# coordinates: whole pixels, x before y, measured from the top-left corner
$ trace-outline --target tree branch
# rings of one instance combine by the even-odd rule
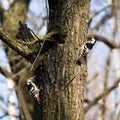
[[[87,105],[84,109],[85,114],[93,105],[98,104],[96,103],[106,95],[108,94],[113,90],[118,87],[118,85],[120,81],[120,79],[119,79],[113,84],[114,85],[110,87],[105,89],[104,91],[91,101],[88,105],[88,107]]]
[[[9,113],[8,109],[7,111],[0,103],[0,107],[4,113],[3,115],[0,115],[0,119],[1,119],[8,115],[13,116],[17,118],[20,117],[14,114]]]
[[[15,86],[14,86],[16,91],[18,95],[19,101],[21,105],[23,112],[25,116],[26,120],[32,120],[31,116],[27,107],[27,104],[25,100],[22,92],[19,85],[15,84]],[[0,72],[8,78],[11,78],[12,75],[13,74],[9,72],[5,69],[1,67],[0,68]],[[8,113],[7,109],[6,111],[0,104],[0,109],[1,107],[3,111],[4,109],[5,114],[1,116],[0,117],[1,118],[2,118],[7,115],[11,115],[12,114]],[[14,81],[13,81],[14,83],[16,82]],[[11,80],[13,79],[9,79]],[[23,68],[23,70],[24,70],[24,69]],[[22,71],[21,70],[21,72],[22,72]]]
[[[92,22],[94,17],[95,17],[102,12],[107,9],[115,5],[115,4],[112,3],[112,4],[106,6],[100,10],[95,13],[92,17],[91,19],[90,17],[89,23],[89,27],[91,23]]]
[[[12,39],[12,37],[6,32],[2,30],[4,29],[0,28],[0,39],[4,42],[11,48],[14,50],[20,55],[27,59],[29,59],[32,53],[32,51],[27,47],[23,45]]]
[[[93,28],[92,27],[92,31],[93,29],[98,30],[100,27],[101,26],[108,20],[112,17],[113,17],[113,14],[111,13],[109,13],[104,16],[103,17],[100,21],[101,22],[98,22],[96,26]]]
[[[4,68],[0,66],[0,72],[6,77],[10,78],[12,74],[13,73],[8,72],[7,69]]]
[[[20,86],[18,86],[16,90],[17,90],[18,96],[22,109],[25,116],[26,120],[32,120],[31,115],[27,107],[27,104],[24,98],[24,96],[20,88]]]
[[[111,49],[120,48],[120,45],[116,45],[115,43],[110,42],[110,40],[105,37],[98,35],[94,35],[94,38],[98,41],[100,41],[104,43]],[[88,39],[91,38],[91,35],[88,35]]]

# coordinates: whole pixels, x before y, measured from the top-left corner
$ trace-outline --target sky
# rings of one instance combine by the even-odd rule
[[[110,65],[108,71],[108,78],[109,78],[108,82],[108,86],[112,86],[116,79],[120,77],[120,51],[119,49],[115,49],[111,52],[108,46],[101,42],[97,42],[90,54],[88,56],[88,74],[87,81],[91,80],[95,75],[96,74],[97,74],[97,78],[96,76],[88,86],[87,84],[87,89],[89,92],[87,95],[90,100],[93,100],[99,93],[104,91],[104,84],[103,84],[106,79],[104,78],[106,67],[106,63],[110,55]],[[106,120],[107,120],[111,119],[108,117],[115,109],[115,113],[113,114],[117,114],[120,110],[120,106],[116,107],[115,104],[120,101],[120,89],[119,87],[116,89],[107,96],[106,101],[106,106],[108,107],[106,116]],[[111,41],[113,40],[113,32],[115,23],[115,19],[114,17],[105,22],[105,23],[97,32],[96,34],[100,35],[105,37]],[[95,0],[91,1],[91,12],[95,13],[111,3],[111,0]],[[92,31],[94,27],[101,19],[105,14],[110,12],[110,10],[109,8],[99,14],[95,17],[93,18],[93,15],[94,14],[89,14],[91,15],[90,17],[94,19],[89,29],[89,34],[93,32]],[[98,112],[97,109],[98,106],[95,106],[87,113],[86,118],[90,116],[94,118],[95,112]],[[120,43],[120,29],[117,33],[117,34],[115,37],[116,43]],[[97,120],[101,119],[99,118],[100,119],[95,119]],[[116,117],[112,118],[115,119],[115,118]],[[99,102],[101,102],[100,100]],[[109,111],[110,110],[112,111]]]
[[[88,56],[88,72],[87,83],[92,77],[93,79],[94,75],[98,73],[98,75],[94,82],[95,83],[91,82],[88,89],[90,91],[88,97],[92,100],[95,95],[97,94],[95,90],[91,89],[94,87],[98,87],[97,84],[99,84],[99,90],[102,91],[103,89],[103,78],[105,71],[102,70],[106,67],[106,62],[110,52],[110,50],[105,44],[101,42],[97,42],[96,44],[89,55]],[[45,18],[47,15],[46,7],[45,4],[46,0],[31,0],[31,2],[29,6],[29,10],[28,15],[27,13],[28,18],[26,21],[26,22],[30,28],[37,32],[41,35],[45,35],[45,34],[47,30],[46,25],[47,25],[47,21],[45,21],[44,26],[39,31],[42,21],[43,23],[42,18]],[[2,103],[7,103],[9,94],[8,89],[8,81],[4,76],[0,74],[0,91],[4,91],[5,92],[0,92],[0,105],[2,105],[6,110],[8,105]],[[101,27],[96,33],[106,37],[111,40],[112,36],[112,29],[115,27],[111,25],[113,25],[115,21],[114,22],[114,18],[105,23],[105,26],[107,27]],[[96,12],[100,10],[104,7],[111,3],[111,0],[106,0],[106,2],[104,2],[100,0],[91,0],[91,9],[90,7],[91,13]],[[2,44],[0,41],[0,65],[6,68],[7,66],[8,68],[8,61],[4,51],[4,47],[3,49]],[[92,29],[101,19],[105,14],[110,12],[110,10],[109,8],[107,9],[94,18],[94,23],[93,21],[90,27],[89,32],[90,34],[92,30]],[[119,60],[120,58],[115,55],[116,54],[120,54],[119,50],[115,50],[111,52],[113,53],[111,56],[112,60],[111,64],[111,68],[115,68],[115,69],[120,67],[120,63],[117,64],[117,66],[115,66],[116,60],[120,61]],[[115,90],[117,91],[112,92],[108,98],[108,103],[110,103],[118,100],[119,102],[120,96],[119,98],[120,94],[119,89]],[[120,71],[117,71],[119,72],[115,74],[113,71],[110,71],[109,74],[110,79],[109,81],[109,85],[111,85],[113,84],[115,79],[116,79],[116,74],[119,75]],[[11,0],[0,0],[0,3],[2,3],[3,7],[5,10],[9,9],[9,5],[7,1],[13,1]],[[119,32],[116,34],[116,38],[119,43],[118,37],[119,38],[120,37],[120,33]],[[18,105],[17,96],[14,100],[16,105],[17,107]],[[1,120],[10,120],[9,116],[5,117]],[[16,96],[13,88],[10,88],[13,90],[11,90],[13,95]],[[111,104],[111,109],[114,109],[114,104]],[[3,112],[0,108],[0,117],[3,113]],[[90,17],[93,17],[93,14],[91,14]],[[19,112],[19,110],[18,110],[16,114],[20,113]],[[37,24],[32,24],[35,22]],[[4,102],[1,100],[4,99]],[[106,35],[107,33],[107,37]]]

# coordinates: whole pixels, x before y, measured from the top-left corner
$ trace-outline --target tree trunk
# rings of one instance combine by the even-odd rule
[[[52,26],[56,24],[65,28],[67,28],[67,36],[65,39],[65,43],[61,45],[59,44],[58,44],[49,50],[45,55],[45,59],[40,61],[40,64],[35,71],[36,78],[40,85],[41,90],[40,95],[41,100],[40,101],[40,112],[38,111],[40,115],[40,119],[38,120],[83,120],[84,113],[83,108],[84,91],[86,75],[87,75],[86,65],[78,66],[75,61],[78,57],[80,46],[86,41],[87,37],[88,24],[89,16],[89,0],[65,0],[67,1],[61,0],[49,0],[50,14],[50,21],[49,19],[50,26]]]
[[[41,90],[40,93],[40,104],[39,106],[36,102],[35,105],[33,116],[33,120],[83,120],[84,113],[83,109],[84,89],[85,85],[85,81],[87,73],[86,65],[79,66],[75,63],[78,58],[80,47],[87,39],[87,35],[89,15],[89,5],[90,1],[88,0],[49,0],[50,10],[49,16],[49,30],[52,31],[54,30],[50,28],[54,26],[58,26],[63,29],[59,32],[64,32],[64,28],[66,36],[65,40],[65,44],[56,44],[46,52],[43,55],[42,60],[39,61],[39,65],[35,70],[34,72],[36,77],[36,81],[38,85],[39,85]],[[27,5],[25,1],[23,0],[19,1],[19,6],[16,2],[15,9],[13,6],[4,16],[4,22],[2,27],[9,32],[12,36],[14,38],[17,32],[18,28],[16,25],[17,24],[19,20],[24,21],[25,19],[24,15],[25,16],[27,9]],[[3,37],[0,37],[4,40],[9,38],[7,37],[3,39]],[[19,10],[17,10],[17,7],[19,7]],[[60,39],[63,36],[59,36]],[[8,43],[7,41],[6,43],[11,47]],[[22,77],[22,75],[18,77],[24,78]],[[24,6],[20,6],[20,4],[22,5]],[[10,41],[11,43],[11,38]]]

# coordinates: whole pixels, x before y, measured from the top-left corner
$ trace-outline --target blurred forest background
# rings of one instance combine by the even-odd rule
[[[119,85],[120,79],[120,0],[91,0],[90,7],[90,17],[88,33],[90,35],[96,36],[100,39],[101,35],[103,39],[97,42],[95,46],[91,52],[88,56],[88,64],[87,62],[88,70],[88,75],[86,81],[86,87],[84,95],[84,100],[85,120],[120,120],[120,83]],[[0,77],[0,120],[18,120],[23,118],[20,118],[21,111],[24,117],[25,113],[23,112],[28,112],[28,110],[23,110],[20,105],[20,103],[18,100],[19,96],[16,94],[15,90],[17,89],[11,79],[17,77],[21,73],[29,70],[29,64],[25,60],[20,57],[14,58],[12,56],[13,52],[10,51],[6,54],[8,50],[4,43],[0,42],[0,72],[1,70]],[[47,29],[46,24],[47,26],[47,17],[49,9],[48,4],[46,0],[31,0],[29,6],[27,14],[26,22],[30,28],[36,32],[40,35],[45,35]],[[2,24],[2,12],[6,12],[7,10],[11,9],[11,5],[16,1],[14,0],[0,0],[0,15],[1,19],[0,23]],[[23,104],[30,101],[33,102],[27,93],[26,89],[24,94],[28,96],[28,101],[25,101],[22,97]],[[116,47],[110,47],[110,45],[103,42],[104,40],[108,41]],[[13,65],[11,69],[9,63],[16,64],[16,66]],[[29,105],[31,107],[25,109],[31,110],[33,106]],[[21,59],[22,61],[17,63],[17,59]],[[14,71],[14,75],[10,75],[11,71]],[[24,83],[21,79],[20,87]],[[8,74],[3,74],[8,72]],[[20,93],[19,95],[23,96]],[[25,85],[23,88],[25,89]]]

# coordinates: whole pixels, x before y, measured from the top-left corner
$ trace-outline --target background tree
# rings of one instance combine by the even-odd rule
[[[103,0],[98,2],[96,1],[92,1],[91,4],[91,16],[89,24],[89,34],[91,34],[95,35],[96,39],[99,40],[96,45],[94,49],[93,54],[90,55],[88,60],[88,78],[86,88],[85,103],[87,102],[88,106],[85,107],[85,119],[94,120],[92,119],[100,120],[98,119],[105,120],[118,120],[120,119],[119,115],[120,117],[119,110],[120,112],[119,105],[120,101],[119,94],[119,83],[120,78],[119,74],[120,72],[119,67],[120,69],[119,55],[120,57],[119,50],[119,31],[120,33],[119,26],[119,5],[120,5],[118,0],[106,1],[108,0]]]

